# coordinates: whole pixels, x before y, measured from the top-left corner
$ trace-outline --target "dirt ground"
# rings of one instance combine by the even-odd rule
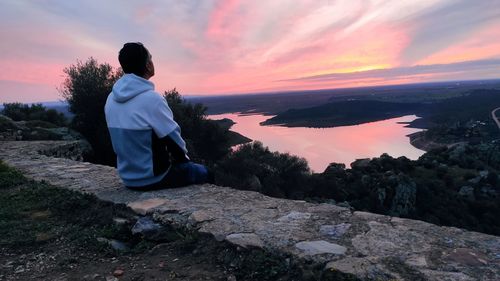
[[[66,237],[60,237],[55,240],[33,248],[25,247],[18,247],[14,249],[2,248],[0,257],[1,271],[0,280],[7,280],[236,280],[236,277],[214,261],[210,256],[179,251],[179,247],[184,246],[176,242],[157,245],[152,249],[139,254],[114,254],[103,251],[95,251],[76,246]]]

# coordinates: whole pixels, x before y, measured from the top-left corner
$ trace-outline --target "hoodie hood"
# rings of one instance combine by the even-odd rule
[[[131,99],[140,94],[150,91],[154,91],[154,84],[147,80],[134,74],[125,74],[113,85],[112,92],[112,98],[117,102],[122,103],[126,102]]]

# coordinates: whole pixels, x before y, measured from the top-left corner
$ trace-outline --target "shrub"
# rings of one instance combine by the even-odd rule
[[[260,142],[254,142],[242,145],[235,151],[220,161],[217,167],[216,175],[217,183],[241,189],[258,191],[270,196],[290,198],[303,198],[308,191],[308,181],[311,175],[310,170],[305,159],[294,156],[287,153],[272,152]]]
[[[120,69],[115,70],[107,63],[100,64],[92,57],[85,62],[77,61],[76,65],[71,65],[63,70],[66,75],[66,77],[59,91],[68,103],[70,107],[70,111],[75,114],[71,123],[71,127],[82,134],[90,143],[94,153],[92,159],[86,159],[96,163],[114,166],[116,163],[116,157],[113,151],[104,113],[104,108],[107,97],[111,91],[113,85],[122,74]]]
[[[67,121],[63,113],[60,113],[53,109],[46,109],[46,107],[41,104],[33,104],[31,105],[19,103],[3,103],[4,108],[1,113],[15,121],[42,121],[46,122],[51,123],[57,126],[66,126]]]
[[[230,141],[227,127],[225,129],[215,122],[206,118],[206,107],[201,104],[192,104],[183,99],[175,88],[164,92],[164,97],[172,111],[175,120],[181,128],[182,135],[186,142],[188,147],[190,157],[195,160],[211,164],[221,159],[229,153],[230,149]]]

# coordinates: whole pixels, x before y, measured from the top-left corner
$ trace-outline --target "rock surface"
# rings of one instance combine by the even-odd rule
[[[44,180],[54,185],[82,192],[95,194],[98,198],[116,203],[127,204],[139,214],[152,217],[156,223],[177,227],[190,228],[213,235],[217,240],[224,240],[242,247],[260,247],[288,254],[298,258],[319,264],[326,264],[325,269],[353,274],[361,279],[372,280],[500,280],[500,237],[493,236],[450,227],[442,227],[423,222],[356,211],[330,204],[316,204],[299,201],[271,198],[256,192],[235,190],[230,188],[211,185],[200,185],[149,192],[136,192],[125,189],[121,183],[114,168],[55,157],[56,153],[42,153],[49,151],[57,151],[58,147],[78,146],[78,142],[50,141],[29,141],[0,142],[0,159],[7,164],[20,170],[28,177],[38,180]]]
[[[243,248],[254,247],[262,248],[264,245],[260,238],[256,234],[252,233],[234,233],[227,236],[226,236],[225,240],[226,240],[233,244],[243,247]]]
[[[302,251],[304,255],[314,255],[327,254],[340,255],[344,255],[347,250],[345,247],[322,240],[318,241],[305,241],[297,243],[295,247]]]

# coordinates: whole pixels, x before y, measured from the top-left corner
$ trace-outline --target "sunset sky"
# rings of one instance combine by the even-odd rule
[[[0,2],[0,102],[14,102],[55,101],[61,99],[57,90],[64,78],[63,68],[91,57],[118,67],[117,53],[125,42],[142,41],[152,53],[157,75],[151,79],[159,92],[176,87],[184,95],[228,94],[345,87],[437,81],[500,78],[500,0],[264,0],[245,1],[231,0],[211,1],[207,0],[133,1],[88,0],[84,1],[5,0]]]

